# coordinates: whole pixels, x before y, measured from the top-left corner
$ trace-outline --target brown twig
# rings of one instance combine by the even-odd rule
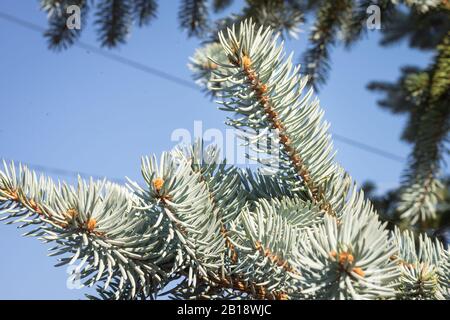
[[[287,154],[290,161],[298,176],[300,177],[311,194],[313,203],[319,204],[321,209],[332,216],[336,215],[330,203],[326,200],[323,192],[312,179],[311,174],[302,157],[292,145],[292,141],[288,134],[286,129],[278,114],[274,109],[269,95],[267,94],[268,90],[268,86],[260,80],[260,78],[256,71],[252,67],[252,62],[249,56],[244,54],[241,59],[232,57],[229,57],[230,62],[237,67],[242,67],[247,79],[256,95],[260,104],[263,109],[268,120],[273,128],[278,130],[279,140]]]

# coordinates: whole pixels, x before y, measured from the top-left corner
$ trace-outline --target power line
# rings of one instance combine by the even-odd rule
[[[110,60],[112,60],[133,68],[164,79],[178,84],[191,89],[198,91],[198,87],[193,83],[177,76],[173,75],[161,70],[154,68],[131,59],[124,57],[120,55],[105,51],[87,43],[80,41],[74,43],[74,45],[82,49],[87,50],[96,54],[104,57]],[[0,11],[0,18],[21,26],[33,31],[42,33],[46,30],[38,25],[8,14]]]
[[[188,88],[198,90],[198,86],[191,82],[176,76],[170,74],[152,67],[145,65],[141,63],[119,55],[113,53],[107,52],[103,50],[86,43],[78,42],[76,46],[93,52],[108,59],[113,60],[122,64],[130,67],[164,79]]]
[[[107,177],[95,174],[84,172],[75,171],[64,169],[46,166],[27,162],[20,162],[33,170],[45,172],[59,176],[76,177],[80,176],[86,178],[91,177],[98,180],[102,180]],[[378,155],[395,161],[403,163],[404,159],[400,156],[371,146],[349,138],[337,134],[333,134],[333,138],[355,147]],[[108,178],[108,180],[118,183],[126,183],[126,180],[121,178]],[[12,160],[8,159],[3,159],[7,162],[12,162]]]
[[[6,159],[1,159],[8,163],[19,163],[31,169],[42,172],[45,172],[49,174],[53,174],[59,176],[71,177],[76,178],[79,176],[86,178],[92,177],[93,179],[100,180],[107,178],[109,181],[119,183],[126,183],[126,179],[116,178],[109,178],[105,176],[84,172],[75,171],[64,169],[46,166],[27,162],[20,162],[5,158]]]
[[[403,163],[405,159],[402,157],[393,153],[377,148],[361,142],[352,139],[335,133],[332,134],[332,135],[334,139],[360,149],[383,157],[391,160]]]
[[[95,54],[141,71],[191,89],[198,91],[198,87],[191,82],[179,77],[149,66],[134,60],[124,57],[120,55],[105,51],[87,43],[78,40],[74,45],[82,49],[91,51]],[[364,151],[369,152],[393,161],[403,162],[404,158],[398,155],[392,153],[366,144],[338,134],[332,134],[335,139]],[[41,33],[45,31],[43,27],[1,11],[0,12],[0,18],[35,32]],[[39,168],[44,169],[49,172],[53,172],[69,176],[85,175],[74,171],[46,167],[39,165],[33,165],[34,168]],[[114,179],[118,181],[122,181],[122,179]],[[95,177],[97,175],[90,175]]]

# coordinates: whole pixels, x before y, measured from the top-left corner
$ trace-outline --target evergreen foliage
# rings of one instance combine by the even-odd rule
[[[132,20],[132,8],[130,2],[121,0],[102,0],[98,2],[95,23],[98,27],[99,40],[103,46],[110,47],[115,47],[120,43],[124,43],[130,31]]]
[[[78,39],[87,22],[88,8],[95,9],[94,13],[95,17],[94,23],[97,27],[98,39],[101,45],[105,47],[112,48],[126,42],[127,38],[131,31],[132,24],[135,22],[141,27],[149,24],[156,17],[157,5],[156,0],[68,0],[40,0],[41,5],[41,9],[47,13],[48,17],[49,28],[44,35],[47,39],[49,48],[55,50],[66,49],[75,43]],[[70,29],[66,26],[66,22],[69,16],[66,9],[72,5],[77,5],[81,10],[81,29]]]
[[[156,18],[157,4],[155,0],[135,0],[133,1],[135,18],[138,22],[138,25],[141,26],[148,25],[151,21],[152,19]]]
[[[410,119],[403,135],[405,139],[414,143],[414,148],[410,158],[410,164],[404,174],[404,188],[401,190],[398,209],[402,213],[401,218],[411,219],[411,223],[422,222],[436,217],[439,190],[443,188],[439,180],[441,175],[440,171],[443,155],[446,149],[445,144],[448,138],[450,119],[448,104],[450,100],[450,82],[448,76],[450,70],[449,66],[450,56],[450,32],[442,39],[442,43],[438,45],[433,64],[427,70],[420,70],[416,68],[407,68],[403,70],[403,75],[397,84],[373,83],[368,88],[385,92],[389,97],[379,103],[395,112],[410,111]]]
[[[260,168],[256,171],[236,168],[219,159],[219,151],[213,146],[205,147],[202,141],[162,154],[159,160],[154,156],[142,158],[141,170],[144,185],[129,181],[126,187],[104,181],[85,181],[80,178],[76,186],[55,182],[24,167],[5,163],[0,173],[0,219],[28,228],[25,235],[37,237],[46,243],[54,244],[51,255],[59,256],[58,265],[75,264],[85,286],[97,287],[97,299],[153,299],[166,294],[179,299],[228,299],[232,298],[251,299],[449,299],[450,253],[439,242],[420,234],[417,244],[410,232],[390,231],[379,218],[371,203],[335,160],[331,137],[318,101],[307,87],[308,78],[299,74],[300,67],[292,65],[292,55],[286,55],[277,32],[269,27],[260,27],[248,19],[222,32],[218,36],[224,60],[218,61],[211,57],[213,80],[219,85],[209,87],[217,92],[221,108],[235,115],[226,122],[241,131],[248,144],[260,153]],[[444,93],[440,89],[446,78],[433,70],[428,98],[433,107]],[[177,280],[175,288],[165,291],[167,284]],[[437,57],[446,55],[445,44]],[[275,142],[267,145],[265,138]],[[436,66],[443,62],[438,57]]]
[[[448,112],[450,86],[448,82],[448,43],[450,36],[450,8],[447,3],[436,1],[393,1],[389,0],[369,1],[260,1],[256,3],[247,0],[249,7],[244,7],[242,14],[233,15],[218,22],[216,30],[224,30],[231,22],[238,22],[249,17],[255,17],[255,23],[270,25],[282,35],[292,33],[304,20],[303,13],[314,13],[316,20],[313,24],[310,36],[310,45],[303,55],[303,73],[308,76],[308,83],[316,89],[325,83],[330,67],[330,49],[340,42],[348,48],[367,33],[366,22],[368,15],[366,11],[369,6],[375,4],[380,8],[382,16],[382,45],[390,45],[406,39],[411,47],[435,52],[434,60],[426,70],[412,66],[404,67],[398,83],[374,82],[369,84],[368,89],[385,93],[386,97],[378,102],[381,106],[395,113],[406,113],[409,119],[402,138],[414,145],[413,149],[403,176],[401,189],[396,204],[397,218],[425,226],[429,221],[438,219],[436,212],[440,200],[438,196],[441,191],[442,167],[443,156],[447,149],[450,116]],[[218,63],[225,60],[218,44],[219,39],[213,35],[207,44],[197,51],[190,65],[196,80],[206,91],[214,95],[226,82],[218,80]],[[290,17],[285,21],[297,21],[291,25],[283,23],[283,19],[265,19],[260,8],[269,8],[276,8],[270,12],[280,12],[281,17],[287,17],[282,8],[286,8],[294,16],[296,11],[301,13],[296,20]],[[209,56],[214,62],[205,58]]]
[[[208,17],[207,0],[183,0],[180,9],[179,13],[179,17],[181,28],[187,30],[189,36],[200,36],[204,34],[208,26]]]
[[[310,81],[317,88],[317,84],[323,84],[327,76],[329,68],[329,49],[336,41],[338,27],[342,29],[349,20],[349,14],[353,10],[352,6],[354,2],[347,0],[339,0],[334,2],[327,1],[318,9],[316,21],[311,31],[310,40],[311,46],[305,53],[304,57],[306,69],[305,73],[310,75]]]
[[[89,9],[88,1],[84,0],[65,1],[43,0],[41,4],[42,9],[48,13],[49,19],[48,17],[49,29],[43,34],[47,39],[49,48],[55,50],[65,49],[72,45],[80,37],[82,29],[67,29],[66,22],[68,18],[67,8],[71,5],[77,5],[81,10],[81,22],[83,25],[86,21],[86,17],[88,13]]]

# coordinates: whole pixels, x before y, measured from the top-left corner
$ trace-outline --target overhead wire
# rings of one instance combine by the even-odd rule
[[[166,80],[184,87],[198,91],[199,87],[190,81],[169,73],[115,53],[109,52],[82,41],[78,41],[73,44],[75,46],[116,62]],[[405,159],[400,156],[390,152],[367,144],[339,134],[333,133],[333,137],[337,140],[341,142],[359,149],[390,160],[403,163]],[[18,25],[35,32],[43,33],[46,29],[34,23],[33,23],[7,13],[0,11],[0,19]],[[95,178],[102,178],[97,174],[83,173],[70,170],[51,167],[28,163],[28,166],[31,168],[65,176],[91,176]],[[113,180],[117,182],[123,182],[123,179],[114,178]]]

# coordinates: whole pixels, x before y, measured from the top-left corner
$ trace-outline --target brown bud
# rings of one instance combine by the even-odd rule
[[[244,68],[245,69],[249,69],[251,67],[251,63],[252,63],[250,58],[246,55],[245,54],[242,58],[242,64]]]
[[[153,180],[153,186],[158,193],[161,189],[164,183],[164,180],[162,178],[158,177]]]
[[[86,224],[87,229],[90,233],[91,232],[95,229],[97,223],[96,219],[92,218],[89,218],[89,219]]]

